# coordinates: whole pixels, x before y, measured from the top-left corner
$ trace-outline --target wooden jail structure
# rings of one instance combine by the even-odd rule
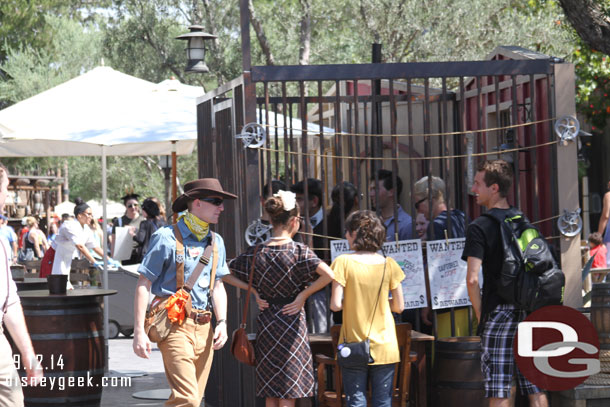
[[[261,216],[260,196],[263,185],[273,179],[281,179],[290,184],[308,177],[318,178],[323,182],[324,203],[329,206],[331,189],[344,181],[352,182],[363,195],[359,208],[369,208],[368,183],[378,168],[385,168],[400,176],[404,186],[398,201],[407,212],[414,215],[411,187],[421,176],[434,175],[445,179],[447,207],[463,210],[471,220],[481,212],[469,190],[478,161],[501,157],[513,162],[516,172],[515,182],[509,198],[512,205],[519,206],[561,252],[561,264],[567,278],[565,304],[572,306],[581,306],[579,236],[566,238],[558,230],[557,219],[565,210],[579,209],[576,142],[560,142],[554,128],[557,119],[567,115],[575,116],[574,70],[571,64],[517,47],[498,47],[485,61],[413,63],[384,63],[307,66],[249,66],[249,42],[245,42],[243,75],[198,98],[197,108],[199,177],[218,177],[224,188],[239,195],[239,199],[227,205],[216,230],[225,240],[228,258],[234,257],[247,247],[244,235],[246,228]],[[236,363],[227,347],[216,356],[205,402],[215,406],[255,406],[253,369]],[[229,288],[229,333],[237,327],[245,295]],[[264,143],[256,148],[245,147],[240,135],[254,122],[266,133]],[[249,327],[253,327],[256,311],[251,311]]]

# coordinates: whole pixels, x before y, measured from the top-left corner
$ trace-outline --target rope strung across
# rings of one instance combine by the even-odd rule
[[[310,153],[288,151],[277,149],[261,147],[256,147],[261,154],[264,151],[281,153],[299,156],[322,158],[357,160],[372,160],[409,161],[447,159],[453,159],[494,155],[524,151],[550,146],[559,143],[560,139],[548,142],[524,147],[519,147],[497,151],[457,155],[436,156],[426,157],[365,157],[342,155]],[[461,135],[469,133],[480,133],[497,131],[529,126],[556,120],[558,118],[551,118],[531,122],[500,127],[441,133],[392,134],[377,134],[334,132],[315,132],[305,129],[295,129],[284,126],[278,126],[263,124],[264,127],[288,130],[295,130],[309,133],[314,136],[320,136],[324,134],[347,136],[390,137],[419,137],[434,136]],[[300,234],[334,240],[341,240],[341,238],[300,231]],[[537,224],[558,218],[562,215],[558,215],[533,222],[531,224]],[[262,168],[262,160],[258,159],[259,173]],[[563,236],[554,236],[545,238],[551,240],[560,238]],[[331,250],[327,248],[317,248],[314,250]]]
[[[556,219],[560,217],[561,217],[561,215],[558,215],[554,216],[540,220],[539,220],[535,222],[530,222],[535,225],[536,224],[542,223],[551,220]]]
[[[436,160],[441,159],[452,159],[474,157],[495,155],[530,150],[544,147],[560,143],[558,139],[553,141],[530,146],[508,149],[497,151],[468,154],[424,157],[365,157],[341,155],[294,152],[276,149],[261,147],[255,147],[260,151],[279,152],[292,155],[334,159],[365,160],[379,160],[402,161]]]
[[[287,130],[306,132],[313,136],[319,136],[327,134],[330,135],[351,136],[374,137],[417,137],[436,136],[459,135],[467,133],[478,133],[498,131],[530,126],[556,120],[558,118],[552,118],[544,119],[531,122],[511,125],[501,127],[467,130],[450,132],[434,133],[395,134],[379,134],[357,133],[353,133],[325,131],[315,131],[306,129],[302,129],[285,126],[281,126],[266,124],[262,124],[263,127]]]

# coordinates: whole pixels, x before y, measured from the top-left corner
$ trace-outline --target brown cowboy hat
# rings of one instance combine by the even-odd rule
[[[237,199],[236,195],[224,191],[219,181],[214,178],[204,178],[188,182],[184,186],[184,193],[175,200],[172,205],[172,209],[174,213],[181,212],[187,210],[187,203],[189,200],[198,199],[214,196],[219,196],[226,199]]]

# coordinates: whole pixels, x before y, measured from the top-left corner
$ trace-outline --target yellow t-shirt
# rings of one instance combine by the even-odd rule
[[[375,365],[395,363],[400,361],[399,351],[396,337],[395,322],[390,309],[389,300],[389,292],[397,287],[405,277],[404,273],[394,259],[388,257],[381,292],[380,287],[384,269],[384,264],[368,264],[358,261],[357,255],[345,254],[335,259],[331,266],[334,272],[334,279],[344,288],[343,309],[343,327],[340,334],[339,343],[347,342],[351,343],[365,340],[370,327],[369,339],[371,344],[370,351]],[[379,299],[374,316],[372,314],[378,295]]]

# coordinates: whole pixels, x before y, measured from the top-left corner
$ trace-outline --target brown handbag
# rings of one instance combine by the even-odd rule
[[[245,301],[242,317],[242,321],[239,328],[234,331],[232,335],[231,352],[238,361],[251,366],[255,366],[255,358],[254,349],[248,338],[246,330],[246,321],[252,286],[256,258],[260,245],[255,248],[253,255],[248,287],[247,294]]]
[[[198,264],[186,283],[184,285],[184,247],[181,234],[176,223],[174,229],[176,240],[176,249],[177,259],[181,259],[181,262],[176,261],[176,270],[177,290],[183,287],[190,291],[204,268],[209,263],[210,253],[214,253],[210,280],[209,297],[210,299],[213,289],[218,256],[214,233],[215,232],[211,232],[211,242],[206,249],[200,258]],[[158,343],[166,339],[170,332],[173,324],[168,317],[168,311],[165,307],[170,297],[156,297],[151,303],[149,309],[146,313],[144,329],[151,342]],[[189,295],[189,300],[185,307],[185,311],[187,318],[191,311],[191,299]],[[206,311],[209,315],[211,320],[211,311]]]

